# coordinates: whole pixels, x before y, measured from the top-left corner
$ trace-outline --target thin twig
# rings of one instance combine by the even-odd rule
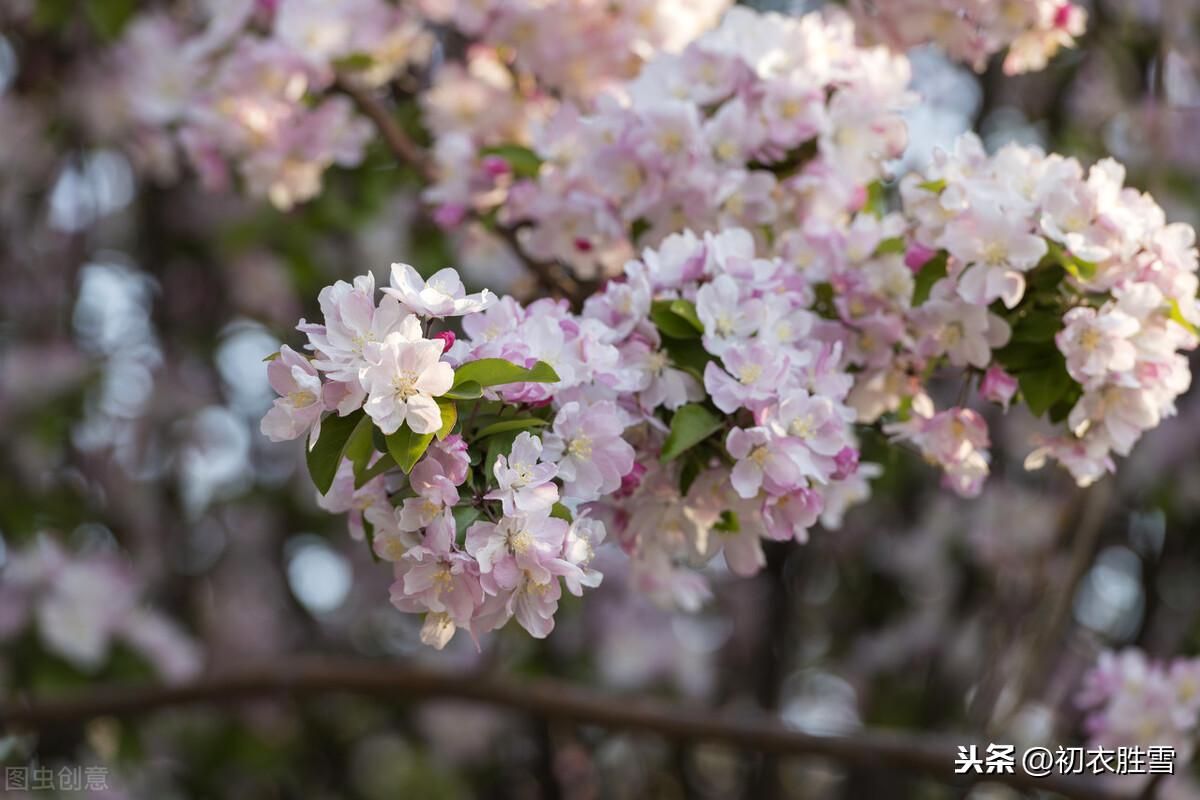
[[[348,692],[421,701],[436,698],[456,698],[506,708],[541,717],[608,728],[648,731],[676,741],[708,741],[780,755],[823,757],[848,766],[905,770],[954,784],[960,779],[953,771],[958,746],[979,743],[965,736],[951,739],[898,731],[864,730],[841,736],[817,736],[788,729],[777,718],[758,712],[736,714],[672,705],[654,699],[612,695],[551,680],[523,681],[388,662],[296,656],[282,662],[204,678],[188,684],[165,687],[94,687],[85,693],[48,700],[22,700],[0,705],[0,722],[8,727],[41,730],[77,725],[102,716],[128,717],[174,706],[226,704],[271,695],[294,697],[340,692]],[[1040,790],[1082,800],[1129,800],[1127,795],[1088,777],[1058,776],[1035,777],[1023,771],[1018,763],[1014,773],[985,776],[987,780],[1021,789]]]
[[[1034,636],[1012,689],[1011,700],[1000,724],[994,726],[994,730],[1005,730],[1023,704],[1036,677],[1049,674],[1053,658],[1063,650],[1061,644],[1069,629],[1075,595],[1094,558],[1106,518],[1112,495],[1110,481],[1103,481],[1081,491],[1078,496],[1080,510],[1071,545],[1070,559],[1067,575],[1055,588],[1055,593],[1041,629]],[[1068,511],[1063,523],[1076,519],[1075,514]]]
[[[391,152],[403,163],[410,167],[425,181],[433,181],[436,177],[428,156],[419,145],[411,139],[384,105],[366,89],[356,85],[351,81],[339,77],[335,83],[335,88],[350,97],[358,107],[373,123]]]
[[[375,125],[383,140],[397,160],[413,169],[424,182],[436,181],[436,173],[428,154],[408,136],[383,103],[369,91],[340,77],[335,84],[335,88],[350,97],[358,107]],[[512,250],[544,290],[566,298],[578,309],[586,296],[586,288],[557,265],[530,257],[520,246],[515,227],[497,225],[493,230]]]

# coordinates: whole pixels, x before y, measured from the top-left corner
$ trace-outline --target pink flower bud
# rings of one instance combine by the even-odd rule
[[[851,447],[845,447],[834,456],[836,468],[832,476],[833,479],[840,480],[853,476],[857,473],[859,465],[859,452]]]
[[[435,334],[431,336],[431,339],[440,339],[443,343],[443,353],[447,352],[454,344],[456,339],[455,334],[451,331],[447,330]]]
[[[593,248],[592,243],[587,239],[578,236],[574,241],[574,247],[580,252],[590,252]]]
[[[1054,18],[1054,26],[1060,28],[1066,28],[1070,27],[1073,15],[1075,10],[1071,3],[1062,3],[1056,10]]]
[[[647,469],[643,464],[635,462],[630,472],[622,477],[620,487],[616,494],[619,497],[628,497],[632,495],[640,485]]]
[[[924,265],[934,257],[936,250],[927,247],[918,243],[914,242],[909,246],[905,256],[905,265],[915,273],[921,269]]]
[[[1015,394],[1018,384],[1017,379],[998,366],[992,366],[986,373],[980,387],[980,394],[985,400],[1000,404],[1007,410],[1012,399]]]
[[[444,229],[452,229],[457,227],[465,218],[467,209],[463,204],[451,203],[439,207],[434,212],[432,216],[435,223],[440,227]]]
[[[511,173],[511,167],[507,160],[497,155],[488,155],[482,159],[481,164],[483,171],[491,178],[496,179]]]

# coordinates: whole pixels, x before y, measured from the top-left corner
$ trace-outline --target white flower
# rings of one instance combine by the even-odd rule
[[[430,317],[459,316],[482,311],[490,307],[497,299],[495,295],[486,289],[477,294],[467,295],[456,270],[449,268],[438,271],[426,282],[412,266],[402,263],[392,264],[391,286],[384,288],[383,292],[395,297],[413,313]]]
[[[454,371],[449,364],[440,360],[444,344],[439,340],[408,341],[399,332],[388,336],[379,349],[378,362],[364,369],[360,378],[369,395],[363,408],[384,434],[393,434],[405,421],[416,434],[437,432],[441,425],[441,412],[434,398],[447,392],[453,383]]]

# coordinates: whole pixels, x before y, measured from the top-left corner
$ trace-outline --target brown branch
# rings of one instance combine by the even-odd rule
[[[758,712],[735,714],[671,705],[654,699],[612,695],[549,680],[533,682],[380,661],[295,657],[281,662],[222,675],[209,676],[185,685],[146,688],[110,687],[52,700],[23,700],[0,705],[0,725],[41,730],[77,725],[101,716],[129,717],[162,708],[196,704],[224,704],[271,695],[296,697],[335,692],[348,692],[421,701],[436,698],[467,700],[518,711],[547,719],[654,733],[671,740],[713,742],[785,756],[816,756],[857,767],[911,771],[953,784],[963,779],[952,773],[958,745],[978,743],[966,737],[940,738],[899,731],[865,730],[842,736],[817,736],[789,729],[774,717]],[[1087,778],[1068,776],[1034,777],[1022,771],[1019,762],[1014,773],[977,777],[1021,789],[1046,791],[1081,800],[1128,800],[1127,796],[1103,783]]]
[[[362,112],[372,121],[386,144],[397,159],[414,170],[422,180],[433,181],[436,177],[428,156],[407,134],[383,104],[369,91],[349,80],[339,77],[335,83],[335,88],[350,97]]]
[[[385,143],[398,161],[412,168],[423,181],[431,182],[436,180],[436,174],[428,154],[410,138],[386,107],[369,91],[342,77],[335,82],[335,88],[350,97],[362,112],[373,122]],[[520,246],[515,228],[497,225],[493,231],[510,247],[543,289],[553,294],[566,297],[577,310],[587,295],[587,288],[577,281],[558,265],[532,258]]]

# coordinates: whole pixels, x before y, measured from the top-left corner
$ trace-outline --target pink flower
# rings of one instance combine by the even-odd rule
[[[776,439],[768,428],[757,427],[748,429],[734,428],[726,438],[726,450],[737,460],[730,477],[732,485],[740,497],[748,499],[756,496],[765,483],[767,492],[773,495],[784,494],[798,487],[802,474],[800,468],[791,457],[786,439]]]
[[[523,432],[515,439],[509,456],[499,455],[494,466],[494,472],[498,488],[485,495],[486,499],[501,499],[504,515],[511,516],[524,513],[548,512],[559,499],[557,487],[552,481],[559,471],[554,464],[541,462],[543,448],[541,440],[527,432]]]
[[[585,407],[577,402],[569,402],[561,408],[555,418],[552,430],[543,436],[544,459],[558,463],[558,477],[564,481],[564,496],[584,502],[596,499],[619,488],[623,477],[633,469],[634,451],[632,446],[622,438],[624,427],[613,402],[603,401]]]
[[[316,369],[306,358],[285,345],[280,348],[279,356],[267,365],[268,382],[280,396],[261,421],[261,432],[274,442],[294,439],[311,430],[310,445],[314,443],[319,435],[321,415],[324,410],[322,383]]]
[[[782,387],[789,364],[788,356],[777,349],[763,344],[731,345],[721,358],[726,370],[721,369],[713,361],[707,365],[704,374],[704,384],[715,405],[724,412],[731,413],[742,407],[758,410],[770,403]]]
[[[380,345],[377,362],[362,370],[361,380],[369,395],[363,408],[383,433],[389,435],[395,432],[406,422],[413,431],[420,434],[436,432],[442,425],[441,412],[434,398],[447,392],[453,383],[454,369],[441,360],[442,342],[429,340],[408,341],[401,334],[393,333]]]
[[[411,312],[420,316],[433,317],[460,316],[485,310],[496,302],[496,296],[486,289],[477,294],[467,295],[456,270],[449,268],[438,271],[426,282],[412,266],[402,263],[392,264],[391,286],[383,289],[384,293],[394,297]]]
[[[391,600],[399,610],[414,612],[427,611],[444,614],[457,627],[469,626],[476,607],[484,601],[474,560],[465,554],[454,550],[455,526],[453,515],[447,510],[429,525],[420,544],[409,549],[395,566],[395,581],[391,588]]]
[[[549,516],[548,511],[504,517],[497,523],[477,522],[467,529],[466,550],[476,560],[490,594],[515,589],[524,577],[538,584],[545,584],[572,566],[562,561],[561,554],[569,524],[564,520]]]
[[[1056,343],[1067,359],[1067,368],[1072,377],[1085,386],[1094,386],[1111,373],[1127,372],[1134,367],[1137,351],[1131,339],[1141,329],[1137,319],[1117,309],[1105,308],[1098,311],[1089,307],[1075,307],[1063,316],[1064,328],[1056,336]]]
[[[978,390],[982,398],[987,401],[1000,404],[1007,411],[1018,387],[1018,381],[1000,366],[994,365],[987,370]]]

